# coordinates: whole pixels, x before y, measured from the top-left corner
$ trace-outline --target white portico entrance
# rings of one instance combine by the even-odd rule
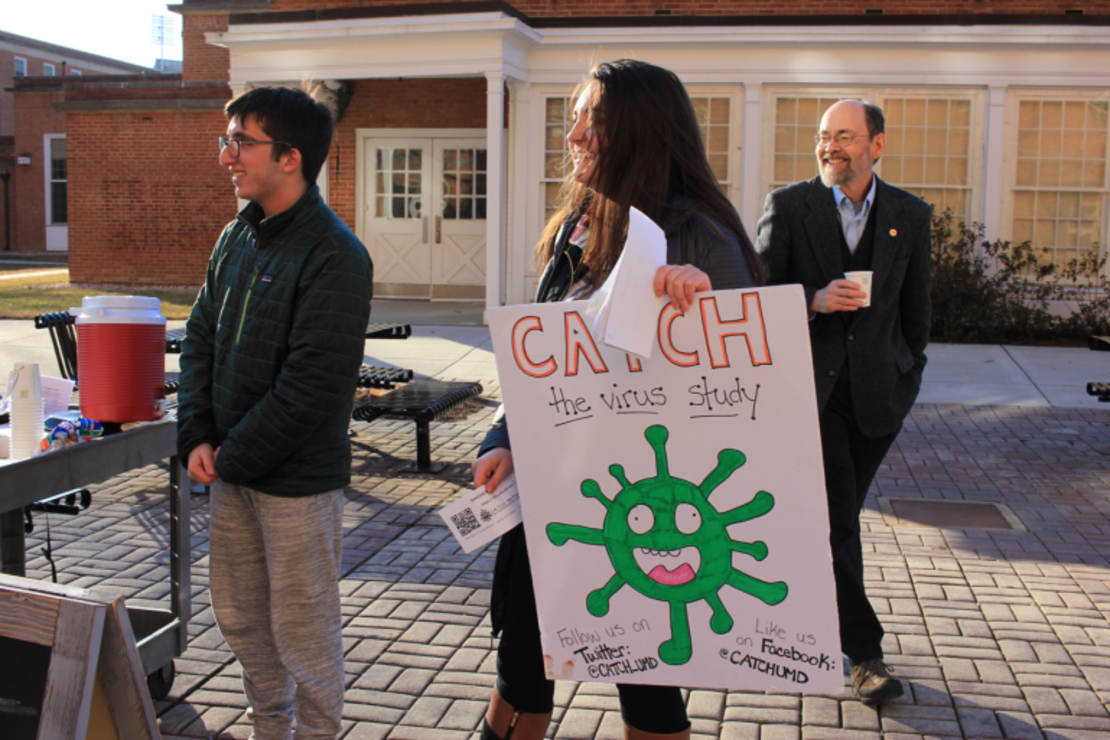
[[[356,196],[359,208],[358,233],[375,264],[375,296],[478,300],[485,298],[486,273],[487,153],[485,130],[453,129],[358,129],[359,178]]]
[[[753,235],[768,191],[814,175],[813,136],[825,108],[839,98],[856,98],[886,110],[888,147],[875,170],[885,181],[926,198],[940,212],[950,206],[958,219],[983,224],[988,239],[1030,240],[1064,258],[1095,251],[1104,256],[1110,232],[1110,117],[1107,113],[1109,31],[1103,21],[1074,23],[1048,17],[1036,26],[1020,19],[991,23],[927,15],[915,26],[864,16],[829,33],[828,23],[707,18],[702,26],[662,19],[527,17],[504,4],[476,2],[300,11],[232,15],[227,31],[206,33],[206,42],[229,49],[231,89],[304,77],[352,85],[354,93],[334,143],[329,166],[333,206],[364,241],[376,264],[377,295],[484,300],[488,307],[528,301],[539,275],[529,256],[547,221],[556,211],[565,168],[571,92],[592,64],[604,59],[637,58],[674,70],[691,94],[712,170]],[[372,84],[408,80],[421,94],[395,87],[375,96]],[[453,98],[450,80],[485,80],[467,88],[467,99]]]

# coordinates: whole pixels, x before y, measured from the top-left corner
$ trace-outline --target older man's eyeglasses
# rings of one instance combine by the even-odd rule
[[[823,146],[827,146],[834,141],[841,147],[847,147],[855,138],[869,138],[869,134],[859,135],[855,135],[846,133],[842,133],[835,136],[831,136],[827,134],[817,134],[813,137],[816,144]]]
[[[238,159],[240,155],[241,147],[267,144],[282,145],[292,148],[292,145],[281,141],[263,141],[243,140],[221,137],[219,139],[219,149],[221,153],[227,148],[230,157],[234,159]]]

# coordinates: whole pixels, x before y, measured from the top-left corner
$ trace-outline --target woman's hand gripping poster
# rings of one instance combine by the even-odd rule
[[[660,311],[652,356],[644,360],[598,343],[592,336],[584,302],[513,306],[487,311],[512,442],[548,676],[573,680],[839,694],[844,685],[828,533],[828,520],[805,300],[800,286],[704,292],[684,315],[668,304]]]

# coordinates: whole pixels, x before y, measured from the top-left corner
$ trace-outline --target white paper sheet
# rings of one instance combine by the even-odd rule
[[[40,375],[40,381],[44,404],[44,417],[60,411],[68,410],[69,403],[72,396],[74,381],[44,375]],[[10,407],[10,398],[14,382],[14,369],[9,374],[6,390],[0,400],[0,414],[7,413]]]
[[[40,379],[44,406],[43,412],[45,417],[55,413],[68,410],[73,391],[75,381],[43,375]]]
[[[515,475],[509,474],[492,494],[488,494],[484,486],[469,491],[440,509],[438,513],[466,553],[470,553],[500,536],[522,521],[522,517]]]
[[[0,396],[0,414],[8,413],[10,409],[10,399],[14,383],[14,368],[9,374],[6,388],[2,396]]]
[[[666,296],[655,297],[653,283],[657,270],[666,264],[667,251],[666,238],[662,229],[636,208],[630,208],[628,236],[622,253],[611,274],[591,300],[587,315],[596,315],[593,330],[594,337],[605,344],[643,358],[649,358],[655,339],[656,319],[662,306],[667,302]]]

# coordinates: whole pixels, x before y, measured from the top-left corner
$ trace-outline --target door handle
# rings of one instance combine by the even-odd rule
[[[422,219],[422,242],[427,244],[428,240],[428,216],[424,216]]]
[[[440,245],[441,241],[441,223],[442,217],[437,215],[435,218],[435,243]]]

